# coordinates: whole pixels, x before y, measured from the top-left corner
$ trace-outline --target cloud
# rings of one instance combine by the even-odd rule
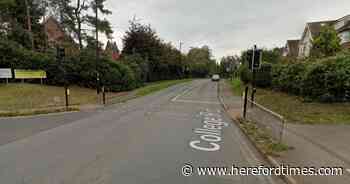
[[[115,32],[114,36],[121,48],[121,38],[128,27],[128,21],[136,15],[144,23],[151,24],[156,30],[163,40],[172,42],[177,47],[180,41],[184,42],[185,51],[194,46],[208,45],[213,51],[213,55],[217,58],[230,54],[238,54],[243,50],[248,48],[255,44],[261,47],[265,47],[269,48],[284,45],[287,39],[292,39],[299,38],[307,21],[312,21],[336,19],[350,13],[350,0],[319,0],[315,1],[307,0],[216,0],[214,1],[202,0],[108,0],[106,6],[114,12],[108,19],[112,22]]]

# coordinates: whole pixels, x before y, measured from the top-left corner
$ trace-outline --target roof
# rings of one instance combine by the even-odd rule
[[[287,47],[289,48],[289,52],[288,55],[291,56],[297,56],[299,51],[299,44],[300,40],[287,40]]]
[[[337,30],[339,33],[345,31],[350,30],[350,21],[348,21],[344,26]]]
[[[312,37],[314,37],[318,36],[320,32],[322,27],[326,25],[330,26],[334,24],[337,21],[335,20],[329,20],[331,21],[327,21],[311,22],[307,23],[307,25],[312,35]]]

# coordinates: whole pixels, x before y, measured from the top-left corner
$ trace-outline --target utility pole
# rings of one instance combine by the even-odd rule
[[[99,48],[98,43],[99,45],[98,30],[98,11],[97,0],[95,0],[95,26],[96,30],[95,34],[96,38],[96,56],[95,60],[96,74],[96,82],[97,94],[101,93],[100,92],[100,78],[98,68],[99,52]]]
[[[180,57],[180,63],[182,70],[182,74],[183,76],[181,77],[184,77],[185,69],[182,62],[182,45],[184,44],[181,40],[179,45]]]
[[[27,21],[28,31],[30,35],[31,43],[32,50],[34,50],[34,42],[32,30],[31,21],[30,8],[28,2],[28,0],[25,0],[26,12],[27,17]]]

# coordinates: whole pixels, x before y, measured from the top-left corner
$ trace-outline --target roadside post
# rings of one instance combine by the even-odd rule
[[[69,106],[69,99],[70,91],[67,85],[65,85],[64,89],[65,87],[65,100],[66,110],[68,110]]]
[[[65,102],[66,110],[68,110],[69,106],[69,97],[70,93],[67,80],[66,72],[63,66],[62,67],[62,63],[65,57],[65,49],[61,47],[57,46],[57,50],[56,52],[57,56],[57,60],[59,64],[59,68],[61,71],[63,75],[64,84],[65,98]]]
[[[248,98],[249,87],[248,86],[245,88],[244,99],[244,105],[243,114],[243,118],[246,119],[247,108]]]
[[[256,82],[255,84],[256,78],[256,70],[260,68],[260,66],[262,58],[262,51],[261,49],[257,49],[257,47],[258,46],[254,45],[251,56],[251,65],[250,63],[252,74],[252,85],[251,104],[252,108],[254,105],[255,96],[256,90]]]
[[[103,104],[106,105],[106,97],[105,90],[105,86],[102,86],[103,100]]]

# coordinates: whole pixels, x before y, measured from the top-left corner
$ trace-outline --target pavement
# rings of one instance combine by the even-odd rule
[[[297,176],[289,177],[290,183],[309,184],[327,184],[331,183],[342,184],[350,184],[350,148],[349,144],[350,136],[350,125],[314,125],[292,124],[288,123],[285,128],[283,139],[284,143],[293,148],[293,149],[283,153],[278,157],[273,157],[274,161],[279,165],[288,165],[294,167],[313,167],[317,168],[326,167],[343,167],[343,176]],[[234,118],[242,115],[242,98],[232,94],[228,85],[222,82],[221,89],[222,87],[221,94],[225,104],[227,104],[230,114]],[[256,114],[254,118],[258,120],[263,118]],[[269,122],[271,123],[280,124],[280,122]]]
[[[94,111],[61,114],[23,118],[8,118],[0,119],[0,183],[9,184],[107,184],[121,183],[125,184],[144,183],[171,183],[230,184],[234,183],[247,184],[282,184],[280,178],[269,176],[198,176],[195,169],[200,166],[209,167],[236,166],[249,167],[263,165],[268,165],[224,111],[217,97],[217,83],[206,80],[196,80],[190,83],[177,85],[144,97],[134,99],[122,104],[113,105]],[[183,176],[184,164],[191,164],[193,171],[192,176]]]

